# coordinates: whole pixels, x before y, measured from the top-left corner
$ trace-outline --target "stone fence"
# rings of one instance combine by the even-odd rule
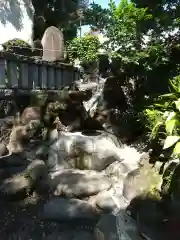
[[[74,81],[78,80],[79,76],[78,69],[73,66],[72,64],[63,62],[47,62],[37,58],[17,55],[5,52],[0,52],[0,95],[7,90],[11,91],[16,90],[30,92],[36,90],[56,90],[61,89],[65,86],[72,84]]]

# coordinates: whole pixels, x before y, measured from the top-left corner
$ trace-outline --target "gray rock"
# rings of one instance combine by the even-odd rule
[[[115,197],[113,197],[111,192],[107,191],[103,191],[101,192],[95,196],[89,197],[91,198],[87,201],[93,205],[93,206],[98,208],[98,212],[99,211],[103,213],[108,213],[117,212],[119,210],[117,205],[115,201]]]
[[[17,166],[27,165],[27,162],[25,158],[21,155],[17,153],[18,154],[14,153],[10,153],[10,154],[3,156],[0,157],[0,168],[10,167]]]
[[[6,168],[2,174],[2,179],[9,175],[12,175],[3,181],[3,182],[0,186],[0,193],[4,196],[14,196],[25,198],[36,186],[37,185],[38,187],[39,182],[42,183],[42,180],[48,180],[48,172],[46,167],[43,161],[39,160],[36,160],[29,164],[27,168],[17,167],[10,168]],[[13,174],[13,169],[14,171],[15,174]]]
[[[97,229],[91,229],[84,227],[80,227],[75,230],[71,229],[61,232],[60,231],[56,231],[52,233],[47,236],[46,235],[46,240],[80,240],[104,240],[104,236],[102,232]]]
[[[45,239],[48,240],[62,240],[60,239],[67,240],[72,240],[72,233],[70,232],[64,232],[66,233],[57,231],[55,232],[54,232],[48,235],[48,237],[47,235]]]
[[[96,213],[92,206],[86,202],[82,200],[76,199],[68,199],[56,197],[45,204],[43,209],[42,216],[40,213],[40,215],[44,220],[57,221],[68,221],[70,222],[74,221],[83,220],[83,223],[85,223],[84,221],[92,222],[96,223],[96,221],[98,221],[100,216]]]
[[[83,239],[90,240],[104,240],[104,236],[103,233],[96,229],[93,230],[95,231],[82,230],[78,232],[75,233],[72,239],[73,240],[85,240]]]
[[[135,170],[130,171],[124,180],[123,192],[123,196],[129,201],[130,201],[134,198],[143,194],[145,194],[152,191],[153,188],[159,188],[159,186],[162,182],[162,178],[161,177],[154,169],[150,167],[144,166],[145,167],[135,169]]]
[[[41,180],[44,179],[48,179],[48,170],[45,164],[42,160],[34,160],[33,162],[29,164],[26,170],[26,174],[30,179],[31,177],[31,180],[35,182],[41,179]]]
[[[123,162],[115,161],[117,162],[115,162],[110,165],[105,169],[105,173],[112,179],[118,180],[118,181],[123,179],[125,176],[129,171],[128,165],[127,167],[126,164]]]
[[[54,135],[55,140],[53,144],[49,148],[48,156],[47,165],[51,171],[58,169],[67,168],[74,168],[92,170],[100,171],[104,170],[107,166],[116,161],[123,161],[119,152],[119,148],[115,145],[119,144],[113,140],[109,137],[100,133],[97,136],[85,135],[80,132],[63,132],[56,141],[56,135]]]
[[[22,174],[18,174],[11,177],[12,178],[5,179],[3,183],[0,186],[0,192],[1,196],[6,197],[14,197],[14,200],[16,200],[16,197],[20,198],[24,198],[32,189],[33,186],[31,181],[29,180],[31,179],[25,178]]]
[[[146,152],[142,154],[139,161],[139,165],[142,166],[150,166],[150,160],[151,158],[149,153],[147,152]]]
[[[5,144],[1,143],[0,144],[0,156],[5,156],[3,155],[8,154],[8,150]]]
[[[109,132],[105,131],[102,131],[102,133],[101,137],[104,138],[108,139],[113,143],[114,143],[116,147],[122,147],[123,146],[120,140],[119,138],[118,140],[118,138],[115,134],[108,131]]]
[[[26,166],[12,166],[14,167],[9,167],[1,169],[0,170],[1,170],[0,173],[0,178],[2,182],[4,179],[12,177],[13,175],[22,173],[26,168]]]
[[[55,188],[55,194],[58,195],[62,195],[68,197],[75,197],[73,196],[80,197],[87,197],[98,194],[100,192],[104,190],[107,190],[111,188],[111,183],[110,179],[106,176],[104,174],[89,170],[76,170],[70,169],[72,170],[64,170],[52,179],[52,184]]]
[[[164,223],[163,222],[166,217],[164,214],[162,209],[161,208],[160,202],[158,202],[152,199],[143,199],[141,203],[140,201],[139,204],[137,218],[137,222],[138,228],[142,235],[143,235],[145,239],[165,239]]]
[[[100,230],[104,235],[106,237],[103,239],[112,240],[110,239],[115,240],[119,240],[119,239],[116,223],[116,216],[109,214],[105,214],[104,216],[103,214],[98,224],[98,226]]]

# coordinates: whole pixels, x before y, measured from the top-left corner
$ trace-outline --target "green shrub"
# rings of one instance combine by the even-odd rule
[[[32,54],[32,52],[31,45],[20,39],[16,38],[13,39],[8,41],[2,44],[4,52],[5,51],[11,53],[19,54],[20,55],[31,56]]]
[[[71,61],[73,61],[77,59],[81,62],[84,61],[92,61],[97,59],[98,57],[98,51],[100,47],[100,43],[98,37],[92,35],[88,35],[88,34],[81,38],[76,38],[74,39],[70,42],[69,43],[67,49],[68,47],[69,57]]]
[[[173,154],[179,156],[180,154],[180,75],[169,81],[169,87],[170,93],[159,96],[158,100],[157,101],[150,109],[146,109],[145,112],[146,116],[149,121],[150,125],[149,123],[150,129],[152,126],[151,134],[151,138],[153,139],[158,137],[159,139],[159,133],[163,128],[164,133],[163,146],[164,151],[166,149],[173,148]]]

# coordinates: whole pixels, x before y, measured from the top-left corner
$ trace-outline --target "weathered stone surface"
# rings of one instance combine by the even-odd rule
[[[139,202],[138,214],[137,219],[137,223],[139,230],[145,238],[146,239],[165,239],[165,234],[163,220],[165,219],[165,215],[163,214],[162,207],[161,207],[159,202],[152,199],[143,199],[142,202]]]
[[[0,188],[0,192],[5,196],[10,196],[17,195],[19,196],[20,194],[25,196],[28,193],[37,186],[37,187],[42,188],[42,181],[44,181],[44,183],[49,180],[48,176],[48,172],[46,167],[43,161],[39,160],[35,160],[26,167],[24,166],[18,166],[5,168],[1,178],[2,180],[5,179],[1,185]],[[6,179],[4,178],[9,177]]]
[[[12,177],[14,175],[22,173],[26,168],[26,166],[24,165],[22,166],[16,166],[1,168],[0,171],[1,169],[0,174],[0,178],[2,182],[4,179]]]
[[[104,235],[105,236],[105,240],[107,239],[108,240],[112,239],[113,240],[119,240],[117,228],[116,223],[116,216],[109,214],[105,214],[104,216],[103,214],[97,226]]]
[[[36,193],[42,196],[42,195],[46,195],[46,196],[52,193],[51,182],[52,181],[48,178],[46,179],[42,179],[37,181],[35,185],[35,193]]]
[[[123,192],[123,196],[129,201],[138,196],[142,194],[148,193],[150,190],[150,192],[154,189],[159,187],[162,182],[162,180],[160,176],[155,170],[146,166],[147,167],[138,168],[128,173],[128,174],[124,180]]]
[[[107,191],[103,191],[101,192],[95,196],[90,197],[88,201],[91,204],[95,207],[99,209],[97,210],[103,213],[111,213],[115,211],[117,211],[118,207],[115,200],[115,197],[113,197],[111,192]]]
[[[129,169],[127,165],[123,162],[115,161],[117,162],[115,162],[110,165],[105,169],[105,173],[113,180],[118,181],[122,180],[129,171]]]
[[[98,229],[94,229],[94,231],[82,230],[78,231],[80,232],[75,232],[73,238],[71,239],[76,240],[85,240],[83,239],[90,240],[104,240],[105,238],[104,239],[104,234],[100,231]]]
[[[99,221],[99,216],[94,210],[92,206],[86,202],[78,199],[68,199],[56,197],[45,204],[43,209],[42,216],[40,213],[40,215],[44,220],[59,221],[75,221],[82,220],[86,221],[95,222],[95,224],[98,219]]]
[[[41,116],[40,115],[40,107],[28,107],[26,108],[25,108],[20,118],[20,120],[23,124],[27,124],[32,120],[40,120]]]
[[[41,42],[43,46],[43,55],[42,59],[46,61],[55,61],[60,60],[64,58],[65,47],[64,46],[64,37],[62,32],[57,28],[53,26],[47,28],[44,34]]]
[[[14,153],[23,153],[25,148],[27,145],[28,140],[29,140],[33,137],[35,133],[37,128],[36,129],[36,124],[32,124],[30,120],[29,124],[24,125],[22,124],[18,125],[13,127],[9,138],[9,142],[7,146],[9,152]]]
[[[34,182],[39,181],[37,180],[47,179],[48,177],[48,172],[47,168],[45,164],[42,160],[34,160],[33,162],[29,164],[26,170],[26,175]]]
[[[147,152],[146,152],[142,154],[139,161],[139,165],[142,166],[150,166],[150,160],[151,158],[149,153]]]
[[[23,156],[17,153],[18,154],[14,153],[10,154],[12,153],[8,154],[10,155],[1,156],[0,159],[0,168],[11,167],[15,166],[19,166],[26,165],[27,163],[25,158],[23,158]]]
[[[23,198],[31,191],[32,187],[33,186],[31,181],[29,180],[31,179],[25,178],[22,174],[18,174],[13,176],[12,177],[5,180],[4,181],[0,186],[0,193],[3,197],[18,197]],[[13,199],[15,200],[17,198]]]
[[[1,143],[0,144],[0,156],[5,156],[3,155],[8,154],[8,150],[5,144]]]
[[[108,139],[107,136],[104,136],[101,134],[96,135],[98,136],[84,135],[80,132],[71,133],[67,132],[63,132],[59,137],[57,141],[50,146],[49,151],[47,164],[49,167],[49,169],[68,168],[72,168],[87,169],[100,171],[104,169],[109,165],[115,161],[121,161],[121,155],[119,149],[111,138]],[[55,134],[55,141],[57,136]]]
[[[46,238],[46,240],[80,240],[104,240],[104,236],[102,232],[97,229],[89,229],[85,227],[80,227],[76,230],[69,229],[71,230],[68,231],[60,232],[58,231],[48,235]]]
[[[58,195],[62,195],[68,197],[75,197],[73,196],[80,197],[88,197],[96,194],[104,190],[108,190],[111,186],[111,182],[109,178],[103,174],[102,173],[98,173],[94,171],[86,170],[82,171],[78,170],[63,170],[62,172],[57,175],[52,179],[52,183],[55,188],[55,194]]]

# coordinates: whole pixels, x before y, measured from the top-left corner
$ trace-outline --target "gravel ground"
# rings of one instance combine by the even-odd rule
[[[42,199],[36,196],[31,196],[26,199],[26,200],[19,203],[9,203],[1,202],[0,205],[1,218],[0,221],[0,238],[4,240],[21,240],[30,239],[34,240],[47,239],[48,235],[52,233],[53,232],[59,232],[60,225],[48,222],[42,222],[38,217],[38,213],[43,205],[46,199]]]
[[[54,223],[41,221],[39,217],[38,218],[38,213],[47,199],[38,198],[37,196],[27,197],[26,201],[22,201],[21,203],[7,203],[0,202],[1,219],[0,220],[0,239],[5,240],[66,240],[84,240],[82,233],[81,238],[77,237],[73,237],[78,233],[78,230],[75,230],[67,224]],[[105,234],[105,240],[119,240],[118,238],[116,224],[116,218],[111,215],[107,216],[104,216],[98,225],[100,230]],[[90,238],[91,240],[95,240],[94,238]]]

